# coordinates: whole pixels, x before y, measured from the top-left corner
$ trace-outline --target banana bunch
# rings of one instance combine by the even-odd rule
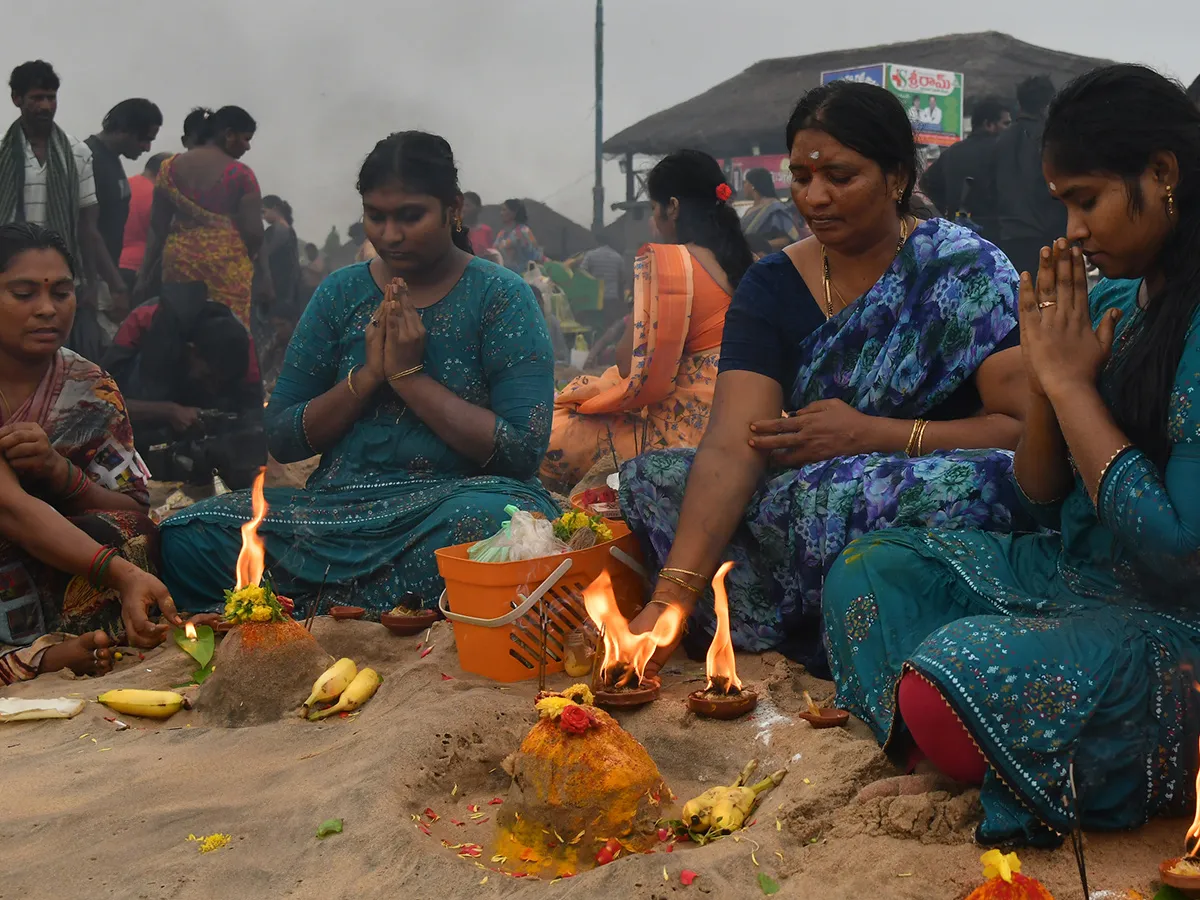
[[[353,711],[365,704],[374,694],[382,682],[382,678],[373,669],[365,668],[360,671],[352,660],[342,657],[330,667],[314,682],[312,693],[302,706],[301,715],[306,715],[311,722],[336,713]],[[313,708],[319,703],[333,703],[326,708],[318,710]]]
[[[689,832],[714,836],[731,833],[742,828],[754,809],[762,795],[779,785],[788,771],[783,768],[757,784],[746,786],[758,763],[752,759],[746,766],[737,780],[732,785],[713,788],[683,805],[682,822]]]
[[[183,695],[170,691],[164,691],[129,689],[114,689],[106,692],[97,698],[99,702],[120,713],[154,719],[166,719],[183,707],[185,701]]]

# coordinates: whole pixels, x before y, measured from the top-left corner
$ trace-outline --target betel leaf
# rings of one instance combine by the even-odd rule
[[[200,685],[213,673],[215,667],[211,663],[198,669],[193,674],[193,684]]]
[[[213,657],[215,650],[215,637],[212,627],[205,625],[196,627],[197,638],[193,639],[188,638],[183,628],[175,628],[172,633],[175,641],[180,648],[194,659],[200,668],[206,667]]]
[[[343,833],[343,820],[339,818],[325,820],[319,825],[316,834],[316,838],[323,839],[330,835]]]
[[[1154,895],[1153,900],[1186,900],[1186,896],[1176,888],[1168,885],[1163,885]]]
[[[777,881],[776,881],[765,873],[761,872],[757,876],[757,882],[763,894],[769,896],[778,893],[781,889]]]

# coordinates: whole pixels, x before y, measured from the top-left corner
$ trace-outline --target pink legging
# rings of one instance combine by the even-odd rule
[[[916,745],[917,750],[947,777],[966,784],[981,784],[987,769],[987,760],[974,742],[966,728],[939,691],[931,683],[914,671],[909,671],[901,678],[898,694],[899,711]]]

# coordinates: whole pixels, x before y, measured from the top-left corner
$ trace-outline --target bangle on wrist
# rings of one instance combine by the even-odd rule
[[[393,383],[407,377],[418,373],[422,371],[424,367],[422,363],[416,366],[387,377],[388,383]]]
[[[350,368],[346,378],[346,383],[349,390],[355,398],[361,399],[361,396],[356,389],[354,385],[353,378],[355,372],[363,366],[359,365],[355,365]]]
[[[692,585],[680,578],[674,576],[660,569],[659,575],[659,579],[675,584],[685,589],[698,597],[703,593],[702,590]]]

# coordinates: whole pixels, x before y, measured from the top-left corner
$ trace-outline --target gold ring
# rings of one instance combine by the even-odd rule
[[[1039,309],[1044,309],[1055,306],[1057,305],[1057,301],[1052,300],[1050,301],[1040,301],[1037,305]]]
[[[379,323],[380,322],[376,319],[372,319],[369,324],[373,327],[378,327]]]

